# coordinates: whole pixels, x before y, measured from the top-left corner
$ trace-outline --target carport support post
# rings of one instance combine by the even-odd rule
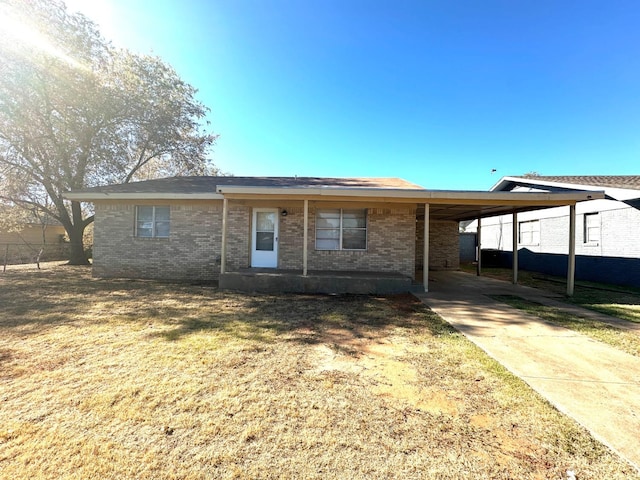
[[[226,268],[226,245],[227,221],[228,203],[228,199],[224,197],[223,201],[222,224],[222,228],[221,251],[221,264],[220,273],[224,275]]]
[[[304,201],[304,206],[303,227],[304,231],[303,236],[303,276],[308,276],[308,202],[306,198]]]
[[[476,234],[477,246],[477,270],[476,272],[477,276],[481,276],[481,219],[479,216],[477,223],[477,230]]]
[[[514,285],[518,283],[518,227],[517,212],[514,211],[512,221],[513,222],[512,229],[512,248],[513,266],[512,264],[513,272],[513,283]]]
[[[424,205],[425,210],[424,219],[424,236],[423,259],[423,279],[424,291],[428,293],[429,269],[429,230],[430,216],[429,203]]]
[[[576,224],[576,208],[574,204],[570,205],[569,222],[569,249],[568,262],[567,285],[567,296],[573,296],[574,292],[575,276],[575,246]]]

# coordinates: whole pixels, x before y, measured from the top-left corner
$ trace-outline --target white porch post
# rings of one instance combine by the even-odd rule
[[[575,275],[575,247],[576,225],[576,209],[575,205],[570,205],[569,220],[569,250],[568,261],[567,284],[567,295],[572,297],[574,293]]]
[[[481,276],[481,219],[482,218],[478,217],[477,227],[477,231],[476,235],[477,239],[477,270],[476,272],[477,276]]]
[[[226,243],[227,221],[228,203],[228,199],[224,197],[223,201],[222,224],[222,228],[221,251],[221,262],[220,273],[224,275],[226,268]]]
[[[304,227],[303,240],[303,276],[307,276],[308,272],[308,201],[306,198],[304,201],[304,212],[303,223]]]
[[[424,221],[424,236],[423,259],[423,279],[424,291],[428,293],[429,269],[429,230],[430,216],[429,205],[428,203],[424,205],[425,210]]]
[[[513,266],[512,264],[513,272],[513,283],[514,285],[518,283],[518,222],[517,218],[518,218],[517,212],[514,212],[512,216],[512,223],[513,221],[512,230],[512,246]]]

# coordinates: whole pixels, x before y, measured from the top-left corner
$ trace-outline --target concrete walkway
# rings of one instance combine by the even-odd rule
[[[543,291],[460,272],[432,272],[428,293],[416,294],[420,299],[473,342],[513,373],[522,379],[558,409],[588,429],[594,437],[618,453],[640,471],[640,359],[578,333],[550,323],[491,299],[486,295],[516,295],[543,303],[556,302]],[[580,307],[570,307],[584,312]]]

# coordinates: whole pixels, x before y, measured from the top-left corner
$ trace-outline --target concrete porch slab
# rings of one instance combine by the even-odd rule
[[[224,273],[219,276],[219,287],[222,289],[249,292],[272,293],[307,293],[330,294],[393,294],[410,292],[414,286],[411,278],[403,275],[383,272],[335,272],[317,271],[309,272],[307,276],[302,275],[301,271],[256,268]]]

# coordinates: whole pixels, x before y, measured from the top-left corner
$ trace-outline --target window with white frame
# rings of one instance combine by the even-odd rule
[[[519,237],[518,242],[522,245],[540,245],[540,224],[539,220],[533,220],[531,221],[524,221],[519,223]]]
[[[583,238],[583,242],[586,244],[599,244],[601,236],[601,232],[600,217],[598,213],[584,213]]]
[[[145,238],[168,238],[170,230],[170,206],[136,206],[136,221],[135,236]]]
[[[323,209],[316,212],[316,250],[366,250],[367,242],[367,209]]]

